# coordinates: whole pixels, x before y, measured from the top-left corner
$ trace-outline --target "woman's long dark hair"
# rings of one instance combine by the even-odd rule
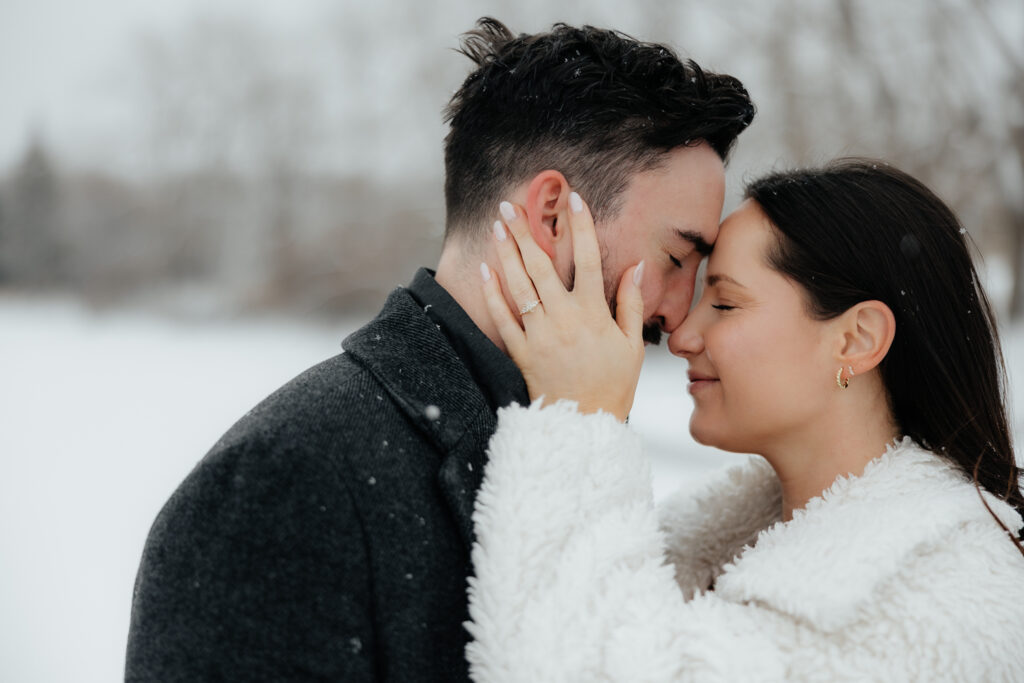
[[[878,300],[889,306],[896,319],[896,335],[880,368],[894,417],[903,434],[955,463],[980,486],[1024,512],[1024,505],[1006,412],[1005,364],[1000,348],[994,315],[971,259],[966,232],[952,211],[921,182],[881,161],[849,158],[836,160],[822,168],[773,173],[749,184],[746,195],[757,203],[774,225],[778,240],[768,257],[771,266],[804,287],[810,311],[818,319],[833,319],[861,301]],[[1017,537],[1000,522],[1024,553]]]

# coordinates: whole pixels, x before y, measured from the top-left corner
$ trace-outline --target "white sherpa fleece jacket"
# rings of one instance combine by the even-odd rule
[[[475,513],[474,576],[469,591],[472,643],[466,648],[473,679],[479,683],[569,681],[1024,681],[1024,558],[984,508],[972,483],[945,461],[908,440],[893,444],[858,477],[842,478],[787,523],[780,523],[781,493],[773,470],[759,457],[675,496],[655,512],[648,466],[637,435],[607,414],[581,416],[570,402],[544,407],[502,409]],[[1021,519],[1012,508],[988,495],[988,503],[1010,529],[1020,529]]]

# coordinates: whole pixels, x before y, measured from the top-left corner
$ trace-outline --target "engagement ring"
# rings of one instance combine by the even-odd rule
[[[541,303],[539,300],[533,300],[522,305],[519,310],[520,314],[523,315],[532,311]]]

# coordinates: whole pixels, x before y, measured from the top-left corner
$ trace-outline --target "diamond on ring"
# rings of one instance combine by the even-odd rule
[[[520,314],[523,315],[532,311],[540,304],[540,300],[533,300],[522,305],[519,310]]]

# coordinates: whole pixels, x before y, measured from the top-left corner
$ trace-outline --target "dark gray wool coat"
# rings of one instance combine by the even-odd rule
[[[135,587],[126,664],[126,681],[468,681],[463,623],[467,618],[466,579],[471,571],[472,509],[485,464],[485,448],[497,422],[493,411],[446,338],[405,289],[397,289],[377,318],[345,340],[345,353],[317,365],[282,387],[234,425],[178,488],[155,521],[146,544]]]

